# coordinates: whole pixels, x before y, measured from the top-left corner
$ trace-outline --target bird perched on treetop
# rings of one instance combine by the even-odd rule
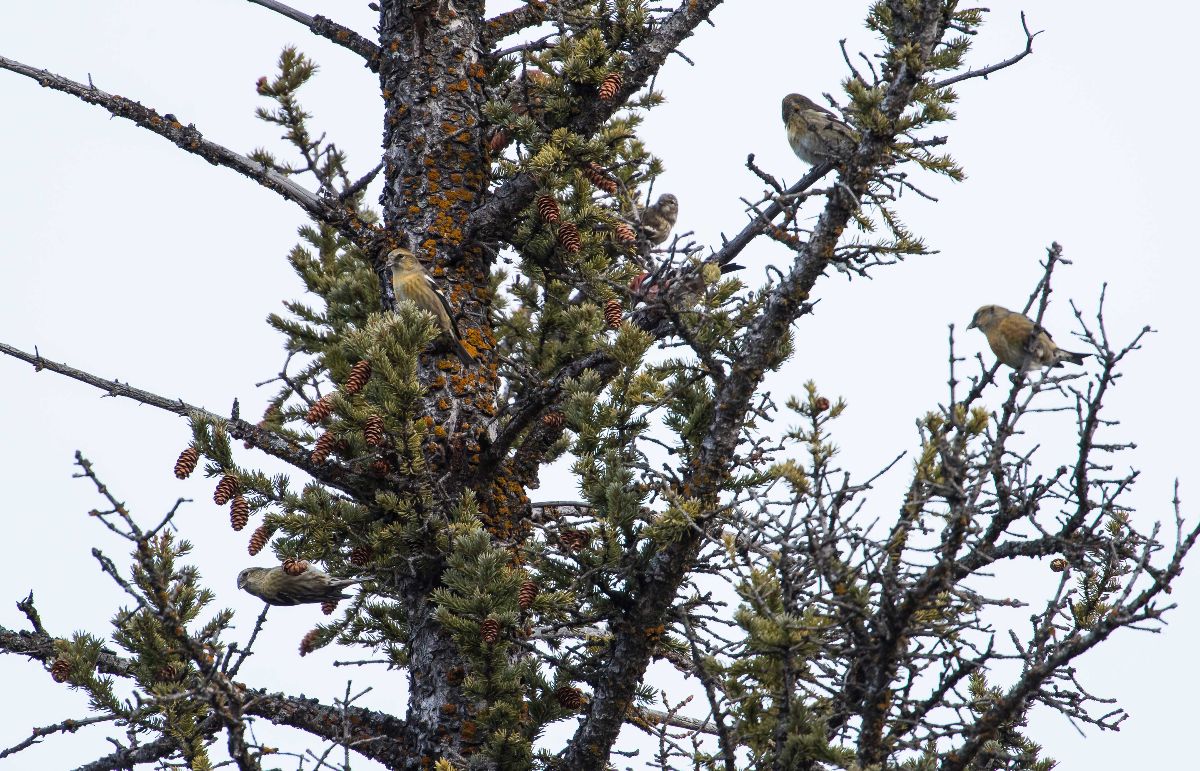
[[[999,361],[1020,372],[1047,367],[1060,367],[1064,361],[1081,365],[1085,357],[1089,355],[1067,351],[1058,347],[1047,332],[1023,314],[1014,312],[997,305],[984,305],[976,311],[968,328],[978,328],[984,333],[991,349]]]
[[[676,222],[679,208],[677,198],[672,194],[662,194],[654,204],[640,211],[640,222],[636,223],[640,231],[640,235],[654,245],[659,245],[666,241]]]
[[[449,305],[443,294],[439,292],[431,277],[426,273],[416,256],[409,249],[397,248],[389,252],[387,260],[392,273],[392,285],[396,301],[410,300],[419,308],[433,315],[444,336],[452,341],[454,350],[464,366],[472,366],[474,359],[462,344],[460,336]]]
[[[849,155],[857,141],[855,133],[847,124],[830,111],[802,95],[793,93],[786,96],[782,102],[782,115],[790,145],[796,155],[807,163],[814,166],[824,162],[835,162]]]
[[[342,590],[360,581],[351,579],[335,579],[316,567],[310,565],[297,575],[289,575],[281,565],[272,568],[254,567],[246,568],[239,573],[237,580],[238,587],[272,605],[285,606],[312,603],[336,602],[349,597]]]

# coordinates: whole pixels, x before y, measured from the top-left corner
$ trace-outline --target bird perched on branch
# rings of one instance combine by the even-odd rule
[[[470,367],[474,362],[473,358],[461,343],[460,335],[448,302],[412,252],[402,247],[391,251],[387,258],[392,274],[392,285],[396,301],[410,300],[419,308],[433,315],[443,336],[452,342],[454,350],[464,366]]]
[[[857,141],[856,133],[843,121],[830,111],[802,95],[793,93],[786,96],[782,102],[782,115],[790,145],[796,155],[807,163],[814,166],[824,162],[835,162],[849,155]]]
[[[1047,332],[1023,314],[1014,312],[997,305],[984,305],[976,311],[968,328],[978,328],[984,333],[991,349],[999,361],[1020,372],[1049,367],[1059,367],[1064,362],[1082,364],[1085,357],[1089,355],[1067,351],[1058,347]]]
[[[654,204],[643,209],[639,213],[639,221],[634,223],[638,228],[640,236],[648,241],[653,245],[659,245],[666,241],[677,220],[679,208],[678,199],[672,194],[662,194]]]
[[[237,580],[238,587],[272,605],[285,606],[313,603],[335,602],[350,597],[342,589],[361,582],[351,579],[335,579],[314,566],[310,565],[296,575],[290,575],[283,566],[270,568],[254,567],[246,568],[239,573]]]

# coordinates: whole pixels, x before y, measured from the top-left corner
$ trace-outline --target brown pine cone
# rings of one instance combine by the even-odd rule
[[[560,533],[560,540],[562,544],[573,551],[582,551],[590,543],[591,535],[587,531],[581,530],[565,530]]]
[[[305,420],[310,424],[315,425],[322,422],[328,418],[332,412],[332,396],[327,394],[311,405],[305,416]]]
[[[584,702],[584,698],[582,692],[576,687],[569,685],[562,685],[554,690],[554,695],[559,704],[563,707],[570,710],[578,709]]]
[[[551,428],[561,428],[565,423],[565,415],[560,411],[555,410],[544,414],[541,419],[544,426]]]
[[[558,242],[567,252],[574,253],[579,251],[581,247],[581,240],[577,226],[571,222],[562,222],[559,226],[557,237]]]
[[[823,397],[819,397],[815,403],[815,408],[817,412],[824,412],[830,408],[830,402],[827,398]]]
[[[364,425],[364,437],[365,441],[368,446],[376,447],[382,445],[384,440],[384,426],[383,419],[377,415],[370,415]]]
[[[350,554],[349,559],[350,563],[357,567],[363,567],[368,563],[372,556],[372,551],[369,546],[360,545],[353,548]]]
[[[308,569],[309,565],[308,561],[304,560],[298,560],[291,558],[287,558],[282,561],[281,566],[286,574],[290,576],[297,576],[303,573]]]
[[[179,479],[185,479],[191,475],[195,469],[199,458],[198,450],[193,446],[189,446],[179,455],[174,468],[174,474]]]
[[[53,679],[57,682],[61,683],[67,681],[72,671],[72,666],[69,661],[63,658],[57,658],[51,667],[50,672]]]
[[[623,83],[623,76],[618,72],[613,72],[606,75],[599,88],[598,94],[600,99],[604,101],[610,101],[615,98]]]
[[[604,170],[598,163],[592,162],[583,169],[584,176],[597,188],[613,196],[618,190],[618,185]]]
[[[560,219],[560,212],[558,204],[555,198],[549,195],[542,195],[537,198],[536,205],[539,215],[546,223],[557,223]]]
[[[636,233],[632,227],[626,223],[621,222],[614,224],[613,229],[614,234],[618,242],[625,244],[631,244],[636,243],[637,239]]]
[[[518,596],[518,607],[523,610],[528,610],[532,605],[539,593],[539,587],[533,580],[527,580],[521,585]]]
[[[239,494],[233,498],[230,511],[230,519],[233,531],[240,531],[247,525],[249,518],[249,505],[245,498]]]
[[[370,468],[371,472],[378,476],[386,476],[391,470],[391,466],[387,460],[380,458],[372,461]]]
[[[321,609],[324,615],[331,615],[335,610],[338,604],[338,600],[329,600],[321,603]]]
[[[238,493],[240,486],[236,477],[232,474],[226,473],[215,488],[213,499],[217,505],[224,505],[230,501]]]
[[[1050,566],[1054,572],[1063,572],[1069,569],[1069,564],[1066,559],[1059,557],[1051,561]]]
[[[316,649],[316,645],[320,633],[320,629],[312,629],[303,636],[299,648],[299,653],[301,657],[305,656],[309,653]]]
[[[336,437],[329,432],[325,432],[317,439],[310,457],[311,462],[315,464],[322,464],[327,460],[336,443]]]
[[[249,540],[248,547],[248,552],[250,556],[254,556],[261,552],[270,539],[273,531],[266,525],[260,525],[252,534]]]
[[[351,396],[360,392],[370,378],[372,370],[371,363],[364,359],[356,363],[341,388],[342,393],[347,396]]]
[[[607,325],[614,330],[620,327],[622,319],[622,309],[621,300],[614,298],[610,298],[605,302],[604,311],[604,317]]]
[[[482,623],[480,627],[480,634],[483,641],[488,644],[494,644],[499,638],[501,629],[500,624],[495,618],[487,618]]]

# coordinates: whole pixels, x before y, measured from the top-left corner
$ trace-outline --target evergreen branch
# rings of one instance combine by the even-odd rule
[[[373,241],[373,230],[350,210],[329,205],[313,193],[272,169],[208,139],[193,125],[184,126],[170,114],[160,114],[154,109],[122,96],[105,92],[91,85],[85,85],[48,71],[40,69],[0,56],[0,68],[28,77],[42,86],[72,95],[84,102],[102,107],[114,116],[130,120],[140,127],[165,138],[186,152],[199,156],[212,164],[232,169],[299,206],[314,219],[328,223],[356,244],[365,247]]]
[[[596,97],[585,102],[566,128],[573,133],[589,137],[620,109],[627,99],[650,81],[676,47],[695,30],[723,0],[682,0],[681,4],[656,28],[654,34],[634,52],[622,73],[623,85],[609,102]],[[489,200],[472,213],[468,222],[467,231],[470,238],[485,241],[503,233],[521,209],[530,203],[539,185],[539,175],[527,171],[515,176],[491,194]]]
[[[940,89],[969,79],[978,78],[986,79],[988,75],[1016,64],[1033,52],[1033,41],[1038,35],[1042,34],[1042,30],[1030,33],[1023,10],[1020,14],[1022,28],[1026,37],[1026,46],[1024,50],[1009,58],[997,63],[976,70],[970,69],[964,72],[937,82],[933,85],[933,89]]]
[[[247,0],[250,2],[276,12],[309,28],[313,33],[355,53],[362,57],[371,71],[378,73],[381,65],[382,57],[380,48],[375,44],[358,33],[321,15],[310,16],[275,0]]]
[[[787,276],[768,294],[763,311],[748,328],[741,341],[742,354],[733,361],[730,374],[716,391],[712,417],[700,446],[699,455],[680,488],[702,503],[707,516],[673,542],[665,544],[651,557],[637,588],[637,595],[622,619],[614,623],[606,664],[592,681],[594,695],[578,728],[562,755],[568,768],[600,770],[621,727],[625,713],[649,663],[652,645],[644,631],[663,623],[681,585],[695,559],[718,509],[719,497],[740,437],[744,418],[765,373],[772,367],[779,345],[803,310],[806,297],[829,264],[836,245],[877,167],[885,161],[894,136],[870,130],[864,133],[809,239],[798,251]],[[923,0],[911,11],[911,25],[892,47],[909,46],[913,49],[895,69],[882,101],[882,111],[893,124],[911,101],[929,57],[947,29],[948,17],[940,0]]]
[[[47,369],[105,391],[110,396],[127,398],[187,418],[194,415],[206,418],[224,427],[232,437],[251,442],[255,447],[304,471],[323,483],[352,495],[370,487],[368,481],[337,463],[316,464],[311,461],[309,450],[275,433],[238,418],[226,419],[204,409],[189,404],[180,399],[171,399],[113,380],[108,380],[65,364],[46,359],[37,353],[31,354],[0,342],[0,352],[32,364],[36,370]]]

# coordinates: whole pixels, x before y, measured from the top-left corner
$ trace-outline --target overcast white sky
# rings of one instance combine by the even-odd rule
[[[799,353],[769,385],[784,395],[809,378],[851,403],[837,436],[846,466],[868,474],[914,442],[913,420],[944,398],[946,324],[964,325],[983,302],[1020,306],[1036,279],[1044,246],[1057,239],[1075,264],[1056,275],[1057,295],[1046,323],[1062,343],[1073,326],[1067,298],[1092,308],[1102,283],[1109,282],[1109,332],[1122,340],[1147,323],[1156,329],[1109,401],[1123,437],[1139,445],[1121,461],[1143,470],[1133,497],[1140,525],[1169,518],[1172,480],[1180,477],[1186,512],[1200,517],[1195,448],[1196,251],[1182,226],[1196,211],[1195,100],[1189,89],[1200,9],[1192,3],[1153,0],[1107,13],[1105,4],[995,2],[971,59],[977,66],[1007,57],[1024,45],[1017,13],[1024,7],[1039,36],[1034,56],[986,81],[964,83],[948,147],[969,173],[965,184],[930,183],[939,204],[906,196],[900,213],[940,254],[876,272],[873,282],[829,278],[818,286],[821,305],[798,329]],[[238,396],[246,414],[257,414],[268,394],[252,385],[278,372],[282,346],[262,318],[301,291],[284,258],[304,217],[297,208],[227,170],[215,168],[128,122],[0,70],[0,145],[6,148],[0,229],[0,341],[224,413]],[[73,450],[81,448],[116,493],[147,520],[184,495],[195,499],[177,518],[222,606],[235,607],[245,635],[261,605],[234,588],[234,575],[251,561],[202,475],[180,484],[170,470],[189,434],[182,420],[0,358],[0,485],[5,491],[6,558],[0,564],[0,625],[25,628],[13,604],[33,588],[47,628],[63,635],[80,628],[103,634],[121,597],[88,553],[95,543],[124,565],[127,550],[85,514],[100,503],[88,483],[71,479]],[[0,14],[0,54],[133,98],[194,124],[210,138],[240,151],[274,143],[276,131],[253,118],[255,78],[271,72],[281,46],[296,43],[323,67],[304,97],[317,125],[348,151],[355,171],[367,171],[378,156],[381,119],[376,80],[354,57],[261,8],[234,0],[62,2],[6,3]],[[781,95],[835,93],[845,70],[836,41],[848,36],[851,49],[878,50],[861,23],[867,2],[730,1],[682,48],[698,66],[674,58],[656,84],[670,100],[647,121],[643,137],[668,166],[656,189],[681,198],[680,227],[713,244],[745,222],[738,197],[757,197],[762,185],[744,169],[746,154],[790,183],[806,170],[788,148],[778,116]],[[1200,625],[1200,571],[1185,572],[1172,597],[1179,604],[1164,635],[1124,632],[1077,663],[1084,682],[1097,694],[1114,697],[1133,714],[1119,734],[1080,736],[1058,715],[1035,713],[1031,733],[1064,768],[1182,768],[1190,762]],[[315,607],[272,610],[269,626],[244,674],[253,683],[330,700],[343,692],[346,676],[377,685],[370,704],[402,712],[396,677],[326,666],[356,652],[326,650],[302,660],[294,653],[300,637],[320,616]],[[22,658],[3,656],[0,667],[0,748],[24,739],[31,727],[85,714],[86,704]],[[70,768],[109,751],[98,728],[22,753],[5,768]],[[373,19],[365,3],[311,2],[302,9],[332,16],[369,35]],[[760,242],[739,258],[752,281],[785,252]],[[905,464],[872,499],[883,515],[894,511]],[[544,480],[543,498],[576,497],[569,479]],[[1049,450],[1070,450],[1068,422],[1042,438]],[[1030,565],[1020,580],[1044,587],[1048,574]],[[982,350],[982,335],[959,336],[965,353]]]

